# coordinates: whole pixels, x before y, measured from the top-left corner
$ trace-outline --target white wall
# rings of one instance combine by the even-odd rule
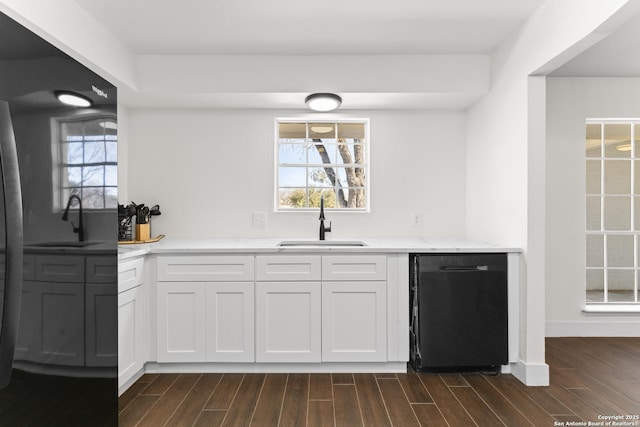
[[[149,110],[131,109],[129,113],[128,194],[130,200],[150,205],[159,204],[163,214],[152,219],[152,235],[163,234],[174,237],[209,238],[278,237],[317,238],[318,229],[317,213],[274,213],[274,119],[280,117],[328,117],[324,115],[302,115],[298,112],[269,110]],[[447,237],[463,237],[465,225],[465,155],[464,140],[465,114],[460,112],[404,111],[357,111],[348,113],[349,117],[369,117],[371,139],[371,213],[327,213],[333,224],[332,238],[397,237],[438,236]],[[252,227],[252,212],[266,212],[268,224],[265,228]],[[412,212],[423,214],[423,225],[418,227],[411,224]]]
[[[632,1],[546,1],[493,55],[491,92],[469,110],[467,134],[467,211],[468,215],[467,228],[469,237],[500,242],[524,248],[521,290],[521,351],[522,371],[515,373],[528,384],[548,384],[548,368],[545,363],[544,347],[545,327],[545,201],[545,146],[542,137],[545,126],[544,103],[544,81],[529,77],[537,72],[545,72],[575,55],[613,30],[607,23],[613,15],[634,13]]]
[[[640,118],[640,78],[549,78],[547,82],[547,148],[546,171],[547,178],[546,283],[546,330],[548,336],[614,336],[627,335],[638,336],[640,332],[640,318],[636,316],[587,315],[582,312],[585,302],[585,118]]]

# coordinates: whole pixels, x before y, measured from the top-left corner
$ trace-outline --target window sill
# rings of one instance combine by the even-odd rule
[[[636,315],[640,315],[640,304],[634,303],[626,304],[622,303],[611,303],[607,304],[588,304],[584,306],[582,311],[586,314],[614,314],[618,315],[625,314]]]

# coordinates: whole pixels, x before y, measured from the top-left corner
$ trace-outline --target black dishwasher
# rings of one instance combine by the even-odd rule
[[[503,253],[468,254],[410,254],[411,299],[410,328],[410,350],[411,364],[416,371],[481,371],[490,370],[498,372],[501,366],[508,363],[507,268],[507,256]]]

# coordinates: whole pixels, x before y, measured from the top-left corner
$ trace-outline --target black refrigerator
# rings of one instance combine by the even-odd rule
[[[0,219],[0,405],[0,426],[96,426],[117,425],[117,93],[115,86],[9,17],[0,13]]]

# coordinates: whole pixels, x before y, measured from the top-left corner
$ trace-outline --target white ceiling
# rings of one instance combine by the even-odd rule
[[[282,0],[73,0],[136,54],[196,55],[365,55],[432,54],[490,54],[538,8],[545,0]],[[640,15],[613,34],[552,73],[553,76],[640,76]],[[121,92],[121,100],[132,106],[164,106],[228,108],[301,108],[306,91],[318,91],[311,87],[302,87],[299,93],[264,91],[260,93],[180,92]],[[340,92],[344,100],[342,109],[395,108],[439,108],[464,109],[476,102],[482,94],[437,93],[402,91],[398,93],[347,92]],[[320,91],[338,89],[331,87]]]
[[[165,54],[379,54],[490,53],[533,12],[542,4],[544,0],[360,0],[153,0],[74,0],[136,53]]]

